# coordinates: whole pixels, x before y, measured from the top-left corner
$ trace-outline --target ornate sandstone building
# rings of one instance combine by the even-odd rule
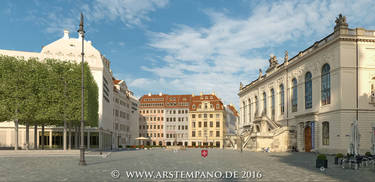
[[[269,60],[269,67],[263,75],[260,69],[259,77],[246,86],[240,85],[240,90],[238,94],[240,98],[240,114],[239,131],[243,138],[242,146],[251,150],[258,151],[268,148],[272,151],[286,151],[294,149],[301,151],[316,151],[326,153],[334,153],[339,152],[346,153],[351,141],[351,124],[358,119],[360,136],[360,152],[363,153],[374,149],[375,115],[375,99],[374,95],[375,85],[375,31],[359,28],[349,29],[345,17],[340,14],[336,21],[333,33],[320,40],[290,59],[285,51],[284,62],[280,65],[274,55]]]

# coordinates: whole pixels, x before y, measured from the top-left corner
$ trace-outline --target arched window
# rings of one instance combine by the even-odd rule
[[[309,72],[307,72],[305,76],[305,108],[307,109],[312,108],[312,74]]]
[[[271,115],[273,121],[275,118],[275,94],[274,89],[271,89],[271,111],[272,117]]]
[[[255,96],[255,116],[259,115],[258,114],[259,109],[259,105],[257,96]]]
[[[292,112],[296,112],[297,110],[297,101],[298,103],[297,96],[297,82],[296,78],[293,78],[292,81]]]
[[[321,83],[321,95],[322,105],[330,104],[330,68],[329,64],[325,64],[322,68]]]
[[[251,103],[252,105],[251,100],[249,97],[248,102],[248,112],[249,124],[251,121]]]
[[[263,114],[266,115],[267,113],[267,101],[266,94],[267,93],[263,92]]]
[[[323,145],[329,145],[329,122],[326,121],[322,123],[322,132],[323,130],[322,134],[322,138],[323,142],[322,140]]]
[[[280,86],[280,110],[282,115],[284,112],[284,100],[285,96],[284,91],[284,87],[282,83]]]

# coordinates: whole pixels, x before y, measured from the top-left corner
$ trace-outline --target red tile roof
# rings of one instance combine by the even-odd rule
[[[223,104],[219,98],[212,94],[210,95],[203,95],[195,96],[192,98],[192,102],[189,108],[190,111],[196,111],[200,104],[207,101],[213,106],[214,110],[224,110],[224,108]],[[219,105],[219,108],[217,108],[217,105]],[[195,107],[195,108],[193,107],[194,105]]]
[[[227,105],[228,108],[233,112],[236,117],[238,117],[239,116],[237,110],[235,109],[236,108],[231,105]]]
[[[214,95],[210,94],[210,95],[195,96],[189,95],[173,95],[163,94],[161,95],[144,95],[139,99],[141,108],[188,108],[192,111],[196,111],[196,109],[202,102],[203,101],[209,101],[210,104],[212,104],[215,110],[224,110],[224,106],[220,99]],[[218,109],[216,108],[217,104],[219,104],[219,108]],[[195,105],[195,109],[193,109],[192,105]],[[150,104],[146,107],[145,104]]]

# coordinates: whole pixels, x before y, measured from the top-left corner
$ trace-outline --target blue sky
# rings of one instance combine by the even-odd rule
[[[259,68],[266,68],[270,54],[275,54],[282,64],[284,51],[288,49],[290,58],[333,31],[335,17],[340,13],[346,16],[350,28],[363,27],[367,29],[375,29],[375,15],[373,11],[375,1],[367,0],[351,1],[347,0],[327,1],[322,0],[300,1],[268,1],[232,0],[88,0],[57,0],[53,1],[43,0],[16,1],[2,0],[0,8],[0,49],[5,49],[40,52],[42,46],[62,37],[64,28],[71,32],[71,37],[76,37],[79,21],[79,13],[83,12],[86,18],[86,38],[92,41],[94,46],[111,61],[111,67],[116,78],[125,80],[129,88],[138,96],[151,92],[156,94],[160,92],[172,94],[210,93],[215,92],[227,104],[232,103],[238,106],[238,91],[240,82],[246,84],[257,78]]]

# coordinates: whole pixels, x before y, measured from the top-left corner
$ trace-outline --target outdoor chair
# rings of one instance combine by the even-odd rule
[[[349,169],[353,168],[354,169],[358,169],[360,165],[361,161],[361,158],[351,156],[349,157],[345,157],[342,161],[342,168],[346,168],[345,167],[347,164]]]

